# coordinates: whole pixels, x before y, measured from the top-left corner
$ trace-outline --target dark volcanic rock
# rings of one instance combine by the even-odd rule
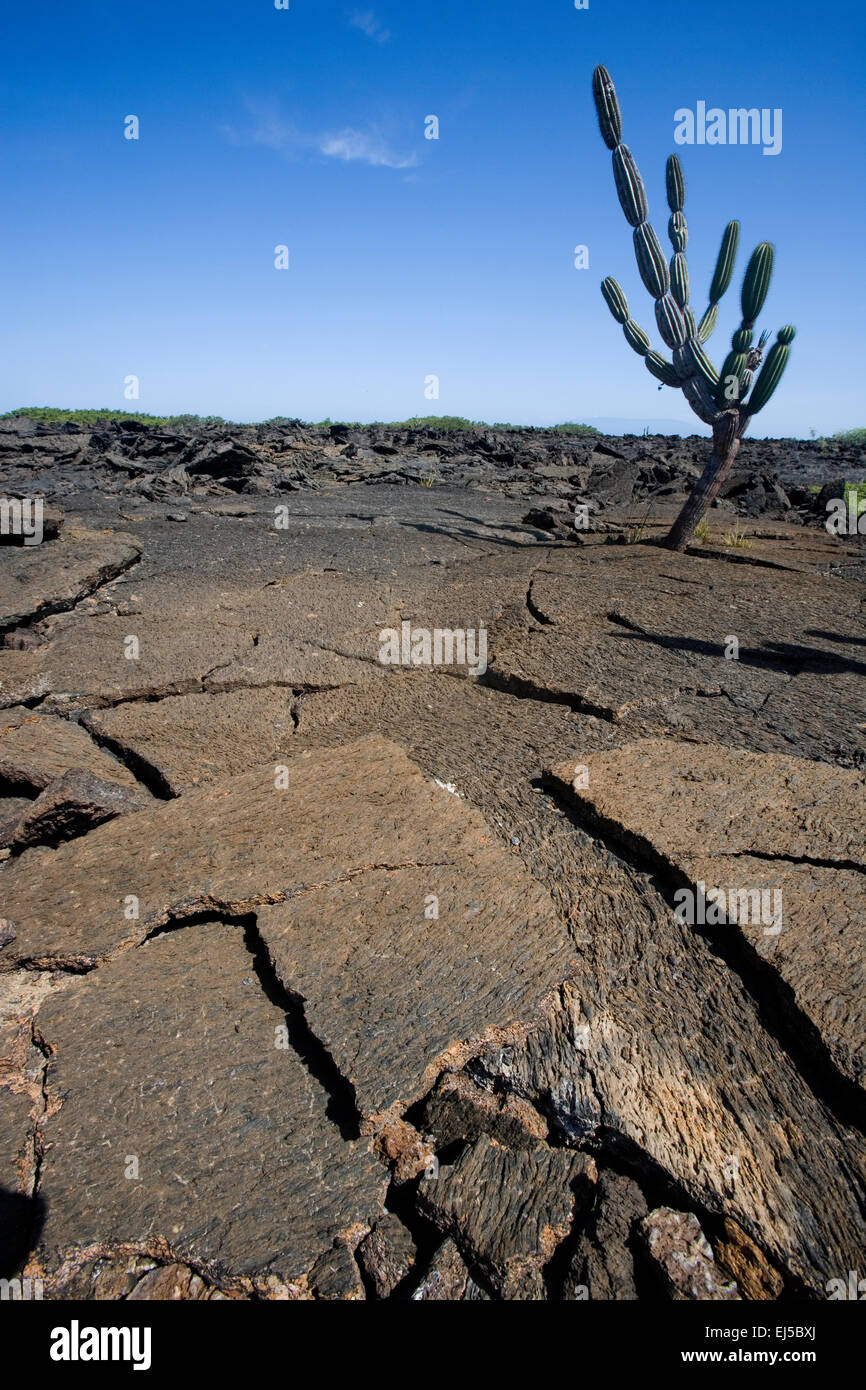
[[[357,1251],[358,1261],[374,1287],[376,1297],[382,1299],[390,1297],[399,1284],[408,1276],[415,1262],[417,1252],[415,1243],[409,1231],[393,1213],[387,1213],[361,1242]]]
[[[574,789],[574,768],[568,764],[555,770],[558,782],[587,804],[597,822],[616,827],[622,838],[675,873],[685,921],[741,937],[743,946],[778,973],[780,988],[812,1026],[842,1073],[862,1086],[866,1077],[863,1036],[866,1031],[866,922],[861,909],[866,871],[866,777],[856,772],[800,760],[666,740],[645,741],[589,761],[587,789]]]
[[[419,1204],[443,1232],[451,1236],[468,1259],[479,1267],[503,1299],[537,1300],[546,1298],[543,1270],[571,1229],[575,1216],[589,1204],[596,1175],[594,1162],[585,1155],[544,1147],[513,1152],[484,1137],[468,1147],[454,1165],[441,1168],[434,1178],[421,1180]]]
[[[216,1281],[244,1277],[265,1285],[269,1278],[300,1290],[325,1278],[320,1264],[338,1237],[356,1241],[379,1217],[388,1175],[361,1141],[346,1140],[328,1114],[330,1097],[292,1048],[282,1043],[286,1012],[267,998],[239,925],[213,921],[160,936],[43,1006],[38,1026],[51,1051],[47,1085],[56,1105],[43,1123],[46,1154],[42,1179],[53,1200],[38,1246],[37,1260],[59,1294],[79,1261],[93,1249],[125,1245],[203,1268]]]
[[[20,708],[4,711],[0,716],[0,781],[7,786],[30,793],[39,793],[74,767],[103,780],[133,790],[139,785],[126,767],[96,745],[80,726],[55,715]]]
[[[635,1300],[639,1297],[635,1277],[633,1245],[637,1224],[647,1213],[647,1204],[641,1189],[633,1180],[607,1170],[599,1175],[593,1207],[573,1254],[563,1290],[564,1298],[574,1300]]]
[[[149,794],[123,786],[116,782],[107,782],[82,769],[74,768],[50,782],[13,820],[0,824],[0,845],[21,849],[38,844],[56,844],[84,834],[97,825],[113,818],[146,809],[154,801]]]
[[[866,735],[863,541],[825,532],[817,487],[864,476],[864,450],[846,442],[745,439],[724,496],[686,555],[656,546],[709,453],[711,441],[537,431],[183,423],[162,427],[101,420],[93,428],[0,421],[0,465],[7,494],[62,503],[65,526],[41,545],[0,551],[0,820],[15,821],[0,857],[0,1184],[9,1192],[6,1257],[46,1280],[46,1296],[79,1299],[445,1300],[825,1297],[828,1280],[863,1263],[866,1162],[862,1137],[862,833]],[[410,626],[486,632],[486,664],[394,667],[379,660],[381,632]],[[676,913],[678,891],[698,884],[782,892],[782,920],[692,923]],[[572,525],[578,502],[592,513],[585,532]]]

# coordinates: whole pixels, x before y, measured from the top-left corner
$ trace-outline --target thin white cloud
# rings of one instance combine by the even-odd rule
[[[340,131],[320,137],[319,150],[322,154],[349,162],[362,162],[370,165],[398,169],[412,167],[417,164],[417,155],[405,157],[396,154],[376,132],[365,132],[348,127]]]
[[[390,32],[381,24],[372,11],[354,12],[349,21],[350,25],[360,30],[370,39],[380,44],[386,43],[390,37]]]
[[[315,153],[347,163],[360,163],[375,167],[402,169],[414,167],[418,162],[417,154],[403,155],[396,151],[381,132],[373,127],[361,129],[350,126],[319,133],[301,131],[295,124],[282,118],[273,108],[263,109],[257,106],[251,108],[255,123],[249,130],[242,131],[230,126],[223,127],[224,136],[234,145],[258,145],[267,147],[287,157],[296,157],[304,153]]]

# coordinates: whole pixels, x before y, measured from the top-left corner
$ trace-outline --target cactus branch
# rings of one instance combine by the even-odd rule
[[[666,164],[666,191],[670,217],[667,229],[673,252],[668,264],[650,221],[646,189],[631,150],[622,141],[622,118],[615,87],[607,69],[599,65],[593,72],[593,94],[602,138],[611,151],[615,186],[627,223],[632,227],[635,256],[642,281],[655,301],[655,318],[662,339],[672,352],[672,362],[651,349],[649,337],[631,318],[626,297],[611,276],[602,281],[602,293],[615,320],[620,323],[627,341],[656,379],[683,392],[693,412],[713,429],[713,454],[664,543],[668,548],[683,550],[705,512],[714,501],[734,459],[750,419],[767,403],[778,385],[787,362],[795,330],[789,325],[780,330],[746,402],[755,371],[761,363],[768,335],[762,334],[757,346],[752,346],[754,324],[764,305],[772,275],[774,251],[770,242],[760,243],[751,256],[741,290],[742,323],[732,336],[731,348],[719,373],[702,348],[717,325],[719,302],[731,284],[739,240],[740,222],[730,221],[724,231],[709,292],[709,303],[699,325],[690,304],[689,277],[685,254],[689,234],[684,213],[685,181],[679,158],[671,154]]]

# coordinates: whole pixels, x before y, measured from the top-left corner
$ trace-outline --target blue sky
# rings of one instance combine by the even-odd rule
[[[270,0],[47,1],[5,14],[0,129],[4,209],[0,230],[0,411],[23,405],[102,406],[256,419],[278,415],[370,420],[438,413],[530,424],[603,417],[694,420],[680,392],[660,391],[611,318],[597,288],[606,273],[620,279],[636,317],[660,349],[650,299],[640,282],[591,100],[591,68],[604,61],[617,84],[628,142],[647,182],[652,218],[665,245],[664,158],[673,151],[674,111],[697,106],[782,108],[783,150],[773,157],[752,145],[679,147],[687,181],[688,255],[695,308],[702,313],[722,229],[731,216],[742,220],[741,258],[709,350],[719,364],[738,321],[737,291],[749,250],[764,238],[777,245],[776,272],[760,326],[798,325],[786,378],[751,433],[808,435],[864,424],[864,154],[863,11],[838,1],[690,6],[629,0],[507,0],[367,1],[294,0],[282,11]],[[124,139],[124,118],[139,117],[139,140]],[[274,269],[277,245],[289,246],[290,269]],[[575,270],[573,248],[588,246],[589,269]],[[139,400],[123,398],[128,375],[139,377]],[[428,115],[439,118],[439,140],[423,138]],[[439,400],[425,398],[425,379],[439,376]]]

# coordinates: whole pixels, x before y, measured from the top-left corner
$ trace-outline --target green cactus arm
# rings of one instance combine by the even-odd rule
[[[598,65],[593,72],[593,92],[601,135],[609,149],[614,150],[621,141],[622,127],[621,114],[615,88],[609,73],[603,65]]]
[[[751,329],[760,313],[768,292],[772,275],[774,256],[774,248],[769,242],[763,242],[756,247],[750,259],[744,279],[741,293],[742,329]]]
[[[675,299],[682,309],[689,305],[689,280],[688,269],[685,255],[681,252],[675,252],[671,258],[669,267],[670,273],[671,289]]]
[[[716,401],[720,409],[724,409],[739,402],[742,396],[743,380],[747,365],[746,353],[733,350],[727,354],[721,369],[715,395]]]
[[[700,376],[714,395],[719,381],[719,373],[696,337],[690,336],[684,345],[674,350],[673,355],[674,366],[680,373],[683,379],[690,376]]]
[[[698,417],[705,423],[713,425],[719,413],[712,391],[702,375],[695,373],[680,382],[680,386],[691,408]]]
[[[707,341],[714,331],[717,324],[718,316],[718,304],[711,303],[708,307],[703,316],[698,327],[698,335],[699,339],[702,343]]]
[[[666,188],[668,203],[671,213],[682,213],[685,200],[685,181],[680,161],[676,155],[670,155],[666,164]]]
[[[645,222],[648,215],[648,202],[644,184],[636,163],[628,147],[621,142],[614,150],[612,156],[612,164],[616,189],[624,215],[631,226],[636,227]]]
[[[658,300],[668,292],[670,287],[669,269],[656,233],[648,221],[643,221],[633,231],[633,241],[638,269],[645,286],[654,299]]]
[[[727,224],[724,231],[715,267],[710,289],[708,307],[704,314],[699,327],[699,335],[701,342],[707,342],[715,329],[718,318],[718,304],[729,287],[733,274],[739,241],[740,225],[738,221],[733,220]]]
[[[685,252],[688,242],[688,228],[684,214],[680,211],[676,211],[671,216],[668,223],[668,235],[674,252]]]
[[[688,240],[688,229],[683,210],[685,199],[685,181],[680,161],[676,155],[670,155],[666,165],[666,186],[668,205],[671,211],[668,227],[668,235],[674,251],[669,264],[671,288],[677,302],[683,310],[689,306],[689,276],[685,253]]]
[[[645,357],[651,349],[650,337],[629,317],[622,326],[626,340],[636,353]]]
[[[754,415],[766,405],[780,382],[790,355],[790,345],[795,335],[795,329],[790,324],[777,333],[777,341],[773,344],[761,369],[745,408],[748,415]]]
[[[606,277],[601,284],[601,292],[615,320],[623,325],[629,317],[629,309],[627,300],[624,293],[616,280],[611,277]]]
[[[679,387],[681,379],[671,363],[657,352],[649,351],[644,358],[647,368],[656,379],[671,387]]]
[[[724,231],[709,294],[710,303],[718,304],[730,285],[734,269],[739,240],[740,226],[739,221],[733,220],[727,224]]]

